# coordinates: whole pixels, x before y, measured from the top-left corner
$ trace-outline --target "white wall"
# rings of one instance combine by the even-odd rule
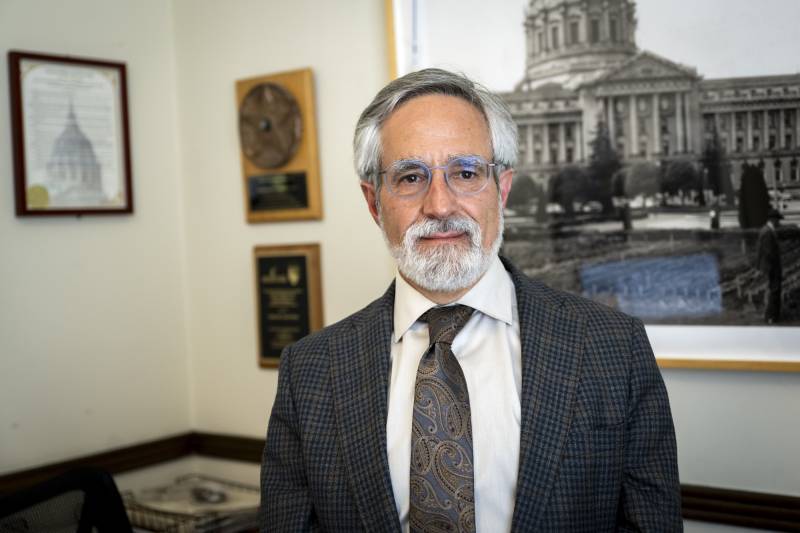
[[[191,429],[263,437],[275,392],[276,371],[257,369],[252,249],[253,245],[320,241],[322,248],[323,297],[326,324],[338,320],[381,294],[391,277],[392,267],[379,234],[364,208],[351,162],[351,134],[358,114],[387,79],[382,2],[376,0],[322,1],[105,0],[0,0],[0,51],[16,48],[118,59],[128,62],[136,210],[132,217],[35,220],[14,218],[7,106],[7,82],[0,83],[0,321],[0,473]],[[800,495],[800,457],[795,450],[800,438],[800,374],[665,370],[679,441],[681,475],[683,482]],[[234,80],[308,65],[315,74],[324,217],[321,221],[248,225],[245,221],[237,136]]]
[[[0,217],[0,473],[43,464],[186,431],[190,427],[183,280],[184,251],[182,197],[179,193],[175,75],[171,5],[161,0],[72,0],[68,2],[36,0],[0,0]],[[14,212],[6,53],[10,49],[126,61],[128,69],[135,212],[132,216],[65,218],[16,218]]]
[[[291,2],[251,0],[224,3],[214,0],[174,0],[174,12],[177,55],[181,141],[186,204],[190,349],[193,363],[194,423],[196,429],[263,437],[275,392],[277,370],[259,370],[256,360],[255,284],[252,261],[253,245],[264,244],[320,242],[325,323],[333,323],[361,307],[385,291],[393,271],[378,230],[364,206],[352,162],[351,135],[359,113],[388,78],[383,33],[383,2],[372,0],[340,2],[297,0]],[[239,158],[235,80],[310,66],[314,73],[324,218],[320,221],[255,224],[245,223],[242,176]]]
[[[670,398],[678,443],[680,477],[683,483],[800,496],[800,455],[798,445],[800,441],[800,373],[772,373],[673,369],[663,371]]]

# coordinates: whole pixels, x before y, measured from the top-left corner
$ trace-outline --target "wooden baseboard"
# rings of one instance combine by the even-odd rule
[[[264,439],[196,432],[191,434],[192,452],[198,455],[246,462],[261,463],[263,447],[265,443]]]
[[[96,466],[116,474],[146,467],[194,454],[209,457],[255,463],[260,463],[265,440],[256,438],[200,432],[189,432],[135,445],[16,472],[0,476],[0,495],[18,490],[45,480],[78,466]],[[683,518],[687,519],[727,524],[743,527],[800,532],[800,497],[691,485],[682,485]]]
[[[114,474],[133,470],[180,458],[192,453],[192,432],[177,435],[90,455],[3,475],[0,475],[0,495],[12,492],[54,477],[69,470],[82,466],[95,466]]]
[[[784,531],[800,532],[800,498],[796,497],[692,485],[682,485],[682,514],[685,519],[721,523],[745,527]]]

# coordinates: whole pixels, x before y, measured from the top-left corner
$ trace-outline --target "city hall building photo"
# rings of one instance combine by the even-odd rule
[[[800,143],[800,74],[706,79],[695,68],[672,61],[652,51],[638,49],[636,42],[637,14],[634,0],[531,0],[525,17],[526,65],[524,76],[512,92],[503,94],[519,126],[520,141],[519,175],[528,176],[546,190],[548,181],[563,165],[588,163],[591,145],[601,124],[606,130],[612,145],[625,166],[648,161],[662,168],[674,161],[690,161],[702,172],[700,161],[709,144],[714,142],[725,159],[725,171],[734,190],[738,192],[745,163],[760,168],[777,210],[794,211],[792,195],[800,197]]]

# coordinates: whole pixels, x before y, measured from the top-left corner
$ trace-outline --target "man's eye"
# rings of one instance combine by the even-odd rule
[[[480,168],[474,165],[468,164],[461,164],[451,169],[450,177],[458,180],[465,181],[469,181],[474,180],[479,177],[480,172]]]
[[[395,183],[402,185],[409,185],[418,184],[425,181],[425,177],[421,173],[407,172],[408,173],[399,174],[395,179]]]
[[[464,180],[466,181],[471,180],[477,177],[477,173],[473,170],[462,169],[457,173],[456,177],[459,179]]]

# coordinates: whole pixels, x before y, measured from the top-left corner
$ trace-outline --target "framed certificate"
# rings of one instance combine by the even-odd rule
[[[277,367],[282,349],[314,331],[321,329],[323,323],[320,266],[320,249],[318,244],[298,244],[300,245],[258,246],[254,248],[254,268],[256,289],[257,325],[259,341],[258,360],[261,367]]]
[[[128,214],[133,212],[133,204],[127,100],[126,68],[124,63],[14,51],[9,51],[8,58],[10,85],[12,137],[15,175],[16,211],[18,216],[80,215],[88,214]]]
[[[241,156],[247,222],[264,222],[290,220],[321,219],[322,214],[312,74],[309,68],[237,81],[236,88]]]

